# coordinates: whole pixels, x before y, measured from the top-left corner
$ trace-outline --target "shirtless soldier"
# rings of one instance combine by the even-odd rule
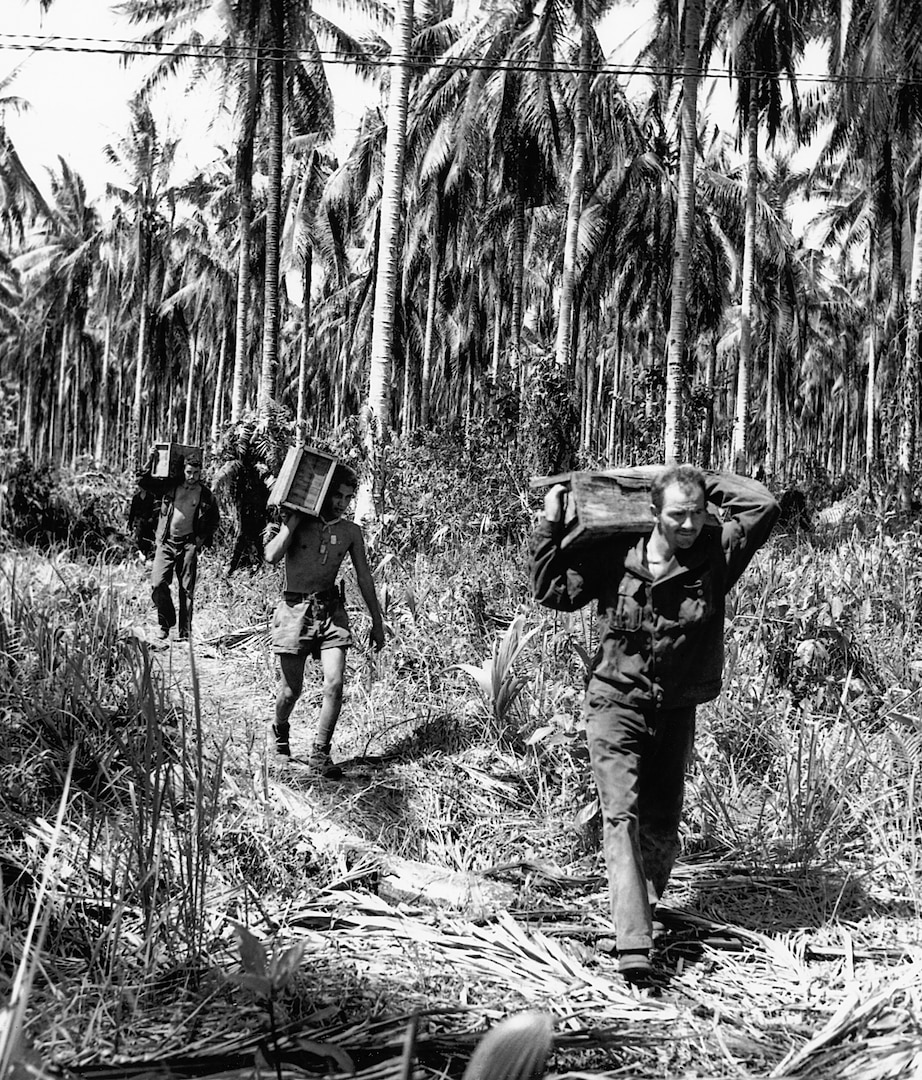
[[[167,642],[171,628],[178,622],[169,586],[175,571],[177,578],[179,603],[178,638],[187,641],[191,631],[198,553],[201,548],[211,544],[220,521],[219,505],[213,493],[201,481],[202,459],[192,454],[184,459],[182,481],[174,477],[158,478],[151,474],[158,452],[153,449],[147,465],[137,476],[138,487],[159,497],[160,503],[156,532],[156,544],[150,581],[153,602],[157,610],[160,640]]]
[[[285,557],[283,595],[275,611],[272,629],[272,648],[279,658],[281,677],[272,729],[277,757],[282,761],[290,760],[289,718],[302,692],[305,665],[308,655],[320,660],[323,678],[323,695],[318,725],[308,763],[312,771],[328,779],[339,779],[343,770],[331,761],[330,750],[335,727],[341,711],[347,648],[353,643],[347,611],[336,578],[347,553],[351,556],[360,592],[371,616],[370,641],[378,651],[385,641],[382,615],[367,557],[361,527],[344,517],[357,487],[357,476],[345,465],[337,465],[319,517],[293,511],[273,539],[265,545],[265,559],[273,565]]]

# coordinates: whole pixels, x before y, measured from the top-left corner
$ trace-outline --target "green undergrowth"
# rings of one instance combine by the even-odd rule
[[[264,568],[227,577],[217,554],[205,557],[198,596],[196,649],[170,659],[152,651],[136,628],[150,622],[144,567],[85,555],[8,554],[0,567],[0,826],[3,830],[0,942],[3,979],[12,993],[16,965],[28,965],[43,1009],[25,1013],[20,1034],[41,1045],[55,1010],[57,1057],[93,1056],[94,1048],[117,1046],[120,1017],[143,1009],[178,980],[206,1000],[234,998],[240,987],[220,977],[238,964],[233,925],[277,926],[278,911],[296,911],[341,889],[376,891],[376,851],[469,874],[525,863],[575,876],[601,874],[598,818],[580,719],[580,687],[595,643],[591,612],[561,615],[537,609],[527,596],[524,547],[471,532],[412,550],[406,536],[396,550],[379,541],[370,551],[388,630],[388,647],[377,659],[360,647],[350,653],[348,694],[336,742],[336,755],[372,772],[369,784],[313,787],[296,812],[278,798],[264,749],[275,678],[264,629],[278,588],[278,572]],[[725,691],[700,711],[696,761],[690,774],[683,839],[687,862],[709,859],[809,882],[813,922],[900,914],[921,917],[922,657],[916,645],[922,539],[912,530],[897,535],[845,536],[828,542],[778,535],[759,555],[730,600]],[[310,672],[292,738],[307,741],[318,698],[317,672]],[[550,903],[540,877],[526,876],[513,906],[525,909]],[[319,828],[333,822],[352,838],[348,848],[318,842]],[[358,636],[369,628],[354,582],[346,582]],[[289,1009],[317,1004],[307,970]],[[684,894],[677,874],[676,898],[712,911],[713,896]],[[22,928],[37,909],[43,931],[39,950]],[[69,793],[59,829],[53,823],[65,786]],[[779,926],[798,916],[778,911]]]

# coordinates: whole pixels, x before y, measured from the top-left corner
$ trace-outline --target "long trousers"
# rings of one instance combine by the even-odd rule
[[[178,622],[170,588],[174,572],[177,578],[179,606],[179,620],[178,627],[180,634],[188,634],[191,628],[198,553],[194,540],[191,536],[180,539],[163,538],[156,547],[150,579],[152,599],[157,611],[159,627],[167,632]]]
[[[603,849],[609,885],[612,917],[619,950],[649,950],[652,946],[652,910],[664,891],[679,850],[679,827],[684,795],[685,773],[694,742],[695,707],[666,710],[588,701],[586,709],[588,747],[603,818]]]

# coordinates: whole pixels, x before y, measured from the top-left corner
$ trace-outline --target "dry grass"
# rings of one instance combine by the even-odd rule
[[[779,541],[762,556],[738,593],[725,694],[702,712],[699,757],[689,788],[684,858],[671,884],[655,985],[641,990],[621,982],[607,948],[606,904],[588,771],[578,729],[578,683],[592,628],[581,614],[565,620],[537,612],[523,600],[521,558],[488,551],[383,563],[378,570],[392,639],[376,664],[355,649],[336,750],[348,762],[346,781],[337,785],[271,772],[263,750],[275,679],[262,627],[276,586],[268,572],[226,580],[204,568],[196,648],[154,653],[128,631],[146,619],[146,588],[139,569],[8,560],[0,586],[5,667],[2,826],[5,832],[0,937],[10,991],[16,965],[25,964],[32,982],[24,1022],[5,1021],[20,1043],[13,1077],[55,1067],[77,1077],[251,1076],[270,1067],[284,1077],[316,1073],[396,1080],[461,1074],[483,1031],[509,1014],[538,1009],[555,1020],[549,1071],[559,1076],[896,1077],[922,1072],[919,840],[921,737],[909,619],[895,619],[896,606],[910,601],[917,549],[913,539],[845,541],[823,554]],[[493,887],[504,902],[477,914],[421,893],[398,901],[383,886],[397,858],[426,863]],[[289,981],[261,989],[247,982],[237,925],[244,925],[276,961],[296,945],[304,957]],[[72,745],[78,769],[58,838],[50,825]],[[309,688],[295,718],[294,743],[307,742],[316,694]],[[48,922],[44,948],[36,955],[23,930],[33,912]]]

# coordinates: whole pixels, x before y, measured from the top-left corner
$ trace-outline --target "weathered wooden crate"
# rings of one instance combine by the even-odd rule
[[[186,458],[193,455],[202,460],[202,448],[197,446],[174,443],[161,442],[153,444],[157,454],[157,458],[153,466],[151,475],[160,478],[180,475]]]
[[[618,535],[650,533],[655,523],[651,510],[650,491],[655,472],[646,467],[632,469],[571,472],[557,476],[532,478],[531,487],[538,488],[560,483],[567,487],[576,512],[576,518],[561,540],[561,548],[587,546]],[[709,513],[708,524],[720,524],[717,518]]]
[[[311,447],[290,447],[268,500],[268,504],[280,506],[318,516],[328,491],[338,460],[330,455]]]

